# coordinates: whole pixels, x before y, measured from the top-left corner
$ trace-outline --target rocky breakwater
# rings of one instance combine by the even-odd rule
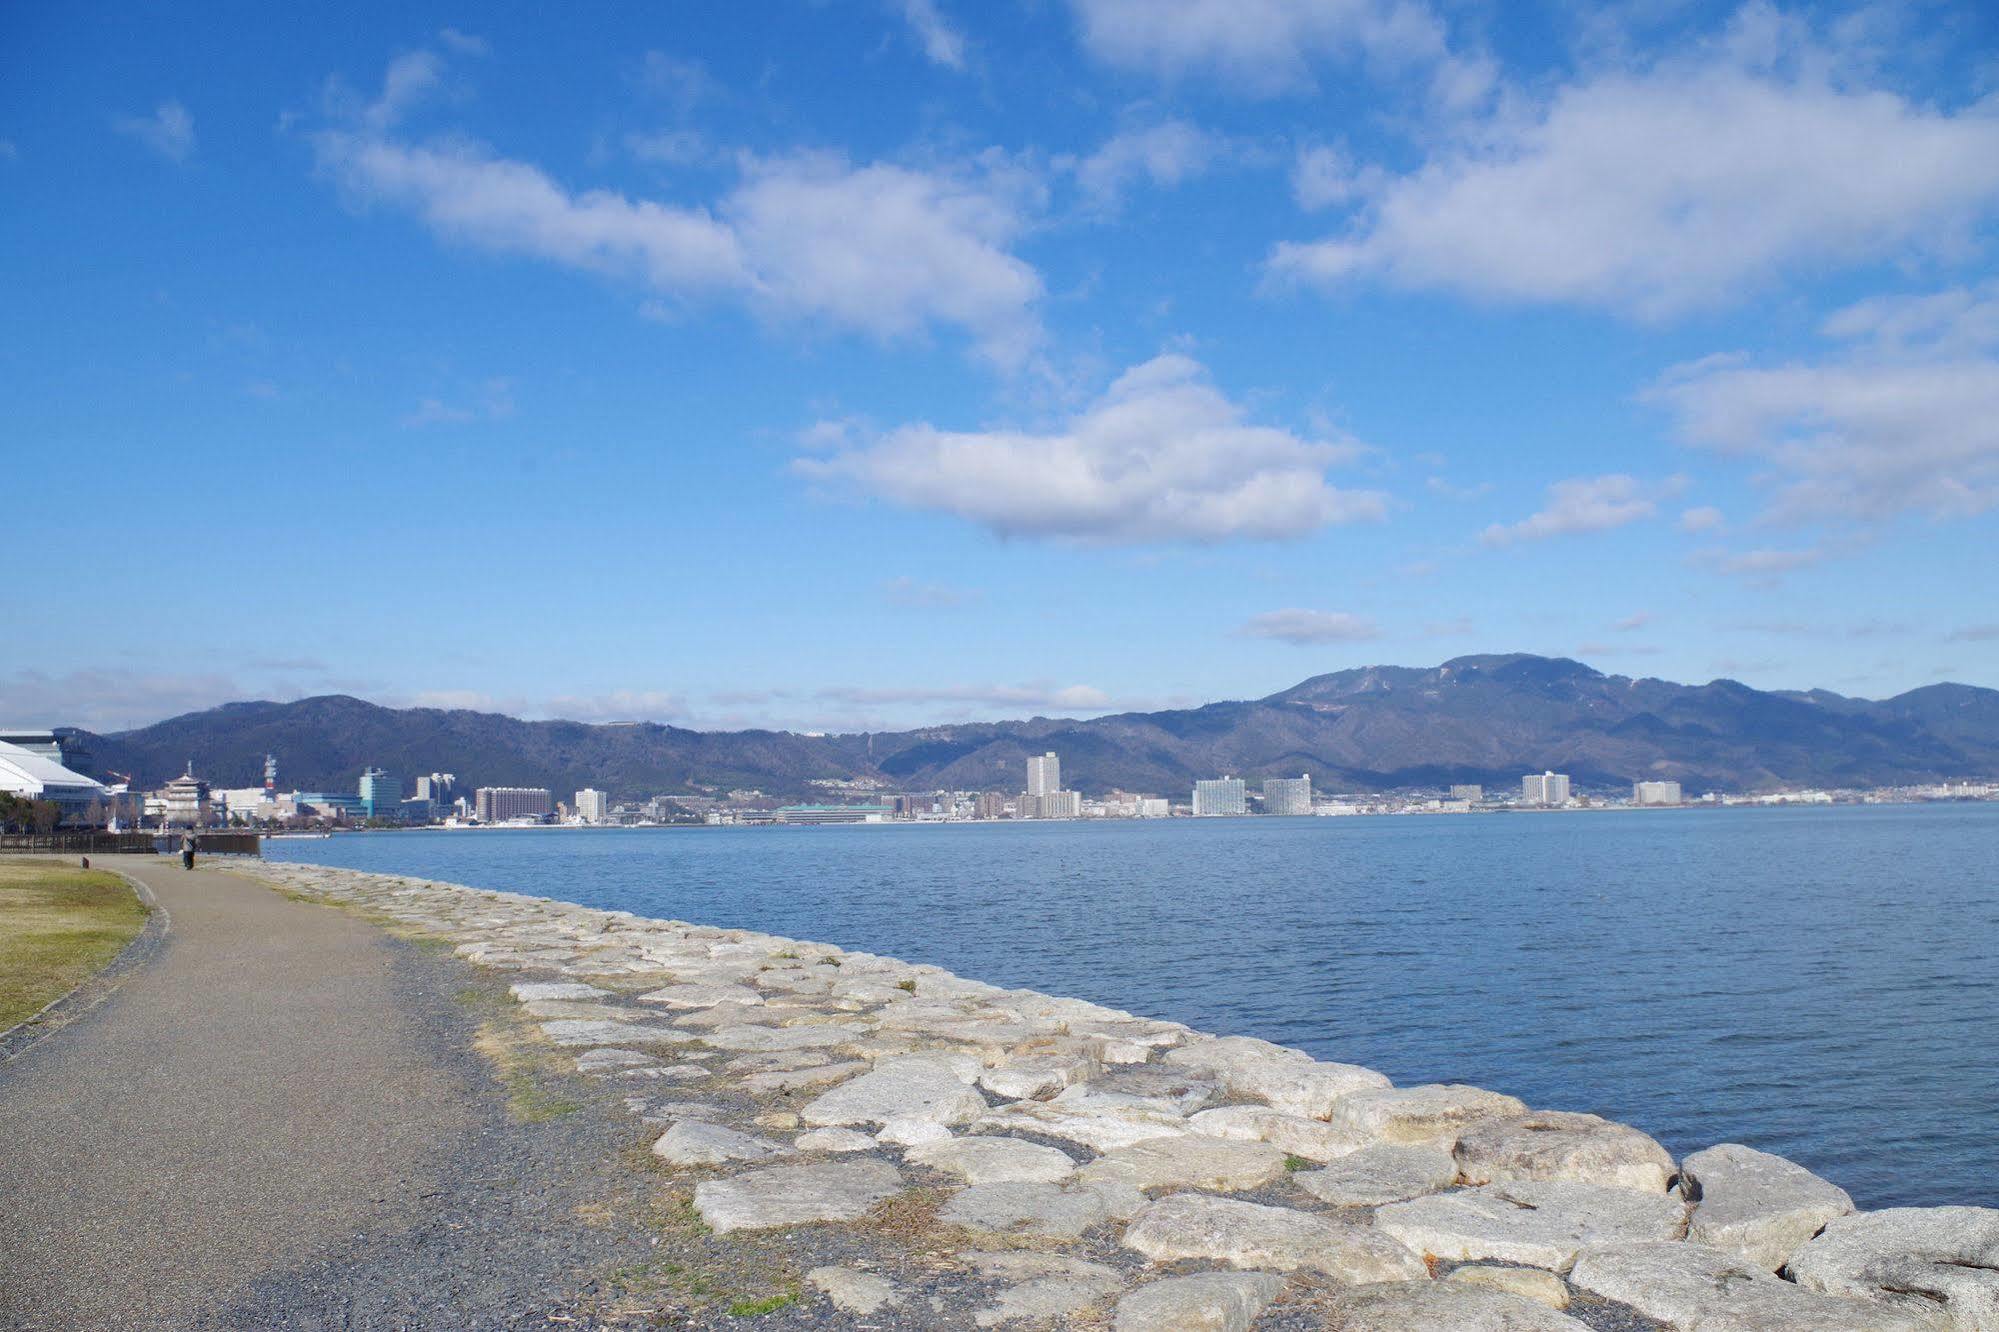
[[[718,1239],[799,1227],[799,1253],[822,1253],[803,1238],[865,1223],[913,1192],[929,1201],[923,1263],[900,1263],[892,1245],[834,1244],[841,1258],[800,1273],[827,1321],[861,1316],[872,1326],[1070,1325],[1163,1330],[1319,1327],[1364,1332],[1670,1328],[1733,1332],[1812,1328],[1825,1332],[1999,1331],[1999,1209],[1950,1207],[1858,1213],[1843,1191],[1790,1162],[1740,1145],[1716,1146],[1677,1161],[1643,1132],[1590,1115],[1533,1109],[1501,1093],[1455,1084],[1396,1088],[1381,1074],[1245,1037],[1218,1037],[1085,1002],[982,984],[930,967],[828,946],[424,881],[272,864],[258,872],[287,886],[453,941],[461,957],[520,975],[510,992],[579,1071],[622,1086],[658,1157],[693,1182],[692,1207]]]

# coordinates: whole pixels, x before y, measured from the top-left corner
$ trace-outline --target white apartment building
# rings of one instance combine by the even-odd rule
[[[1195,816],[1214,816],[1241,815],[1247,813],[1247,792],[1245,780],[1237,777],[1196,781],[1193,790],[1192,811]]]
[[[1027,793],[1036,796],[1045,796],[1061,789],[1060,762],[1056,753],[1050,751],[1041,756],[1030,756],[1027,760]]]
[[[593,824],[608,822],[609,806],[607,794],[603,791],[592,788],[587,788],[574,793],[574,807],[576,815],[584,822]]]
[[[1641,806],[1675,806],[1683,803],[1681,783],[1674,781],[1655,780],[1634,782],[1633,795],[1634,803]]]
[[[1522,778],[1524,803],[1537,806],[1557,807],[1566,805],[1570,798],[1570,779],[1568,775],[1547,771],[1539,775],[1531,774]]]
[[[1267,779],[1262,783],[1263,811],[1266,815],[1295,816],[1309,815],[1312,811],[1312,789],[1308,774],[1295,779]]]

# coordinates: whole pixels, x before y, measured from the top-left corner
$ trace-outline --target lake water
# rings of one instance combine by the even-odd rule
[[[1999,1203],[1999,804],[1513,815],[599,831],[567,830],[387,833],[268,843],[269,856],[522,891],[641,914],[761,930],[940,965],[970,978],[1082,997],[1219,1033],[1252,1034],[1383,1071],[1400,1084],[1459,1080],[1513,1093],[1540,1107],[1591,1111],[1645,1128],[1676,1154],[1735,1140],[1791,1157],[1845,1186],[1862,1206]]]

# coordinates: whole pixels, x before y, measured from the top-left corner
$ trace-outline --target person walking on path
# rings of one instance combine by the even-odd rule
[[[193,869],[195,861],[195,837],[191,831],[184,836],[180,854],[183,869],[189,871]]]

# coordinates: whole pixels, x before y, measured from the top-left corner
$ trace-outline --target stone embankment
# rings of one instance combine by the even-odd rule
[[[983,984],[928,966],[756,933],[697,926],[431,882],[296,865],[265,865],[266,878],[449,939],[473,963],[521,973],[511,993],[580,1071],[630,1088],[625,1104],[657,1132],[651,1151],[693,1181],[692,1208],[716,1236],[860,1224],[914,1191],[934,1204],[923,1241],[948,1240],[956,1270],[991,1297],[964,1321],[978,1326],[1069,1324],[1135,1332],[1313,1326],[1360,1332],[1509,1332],[1658,1327],[1706,1332],[1999,1330],[1999,1209],[1944,1206],[1857,1213],[1846,1193],[1789,1161],[1739,1145],[1718,1145],[1677,1161],[1643,1132],[1590,1115],[1531,1109],[1513,1097],[1464,1085],[1393,1086],[1382,1074],[1245,1037],[1217,1037],[1081,1001]],[[802,1295],[821,1309],[912,1326],[955,1324],[935,1290],[936,1261],[907,1272],[879,1254],[810,1269]]]

